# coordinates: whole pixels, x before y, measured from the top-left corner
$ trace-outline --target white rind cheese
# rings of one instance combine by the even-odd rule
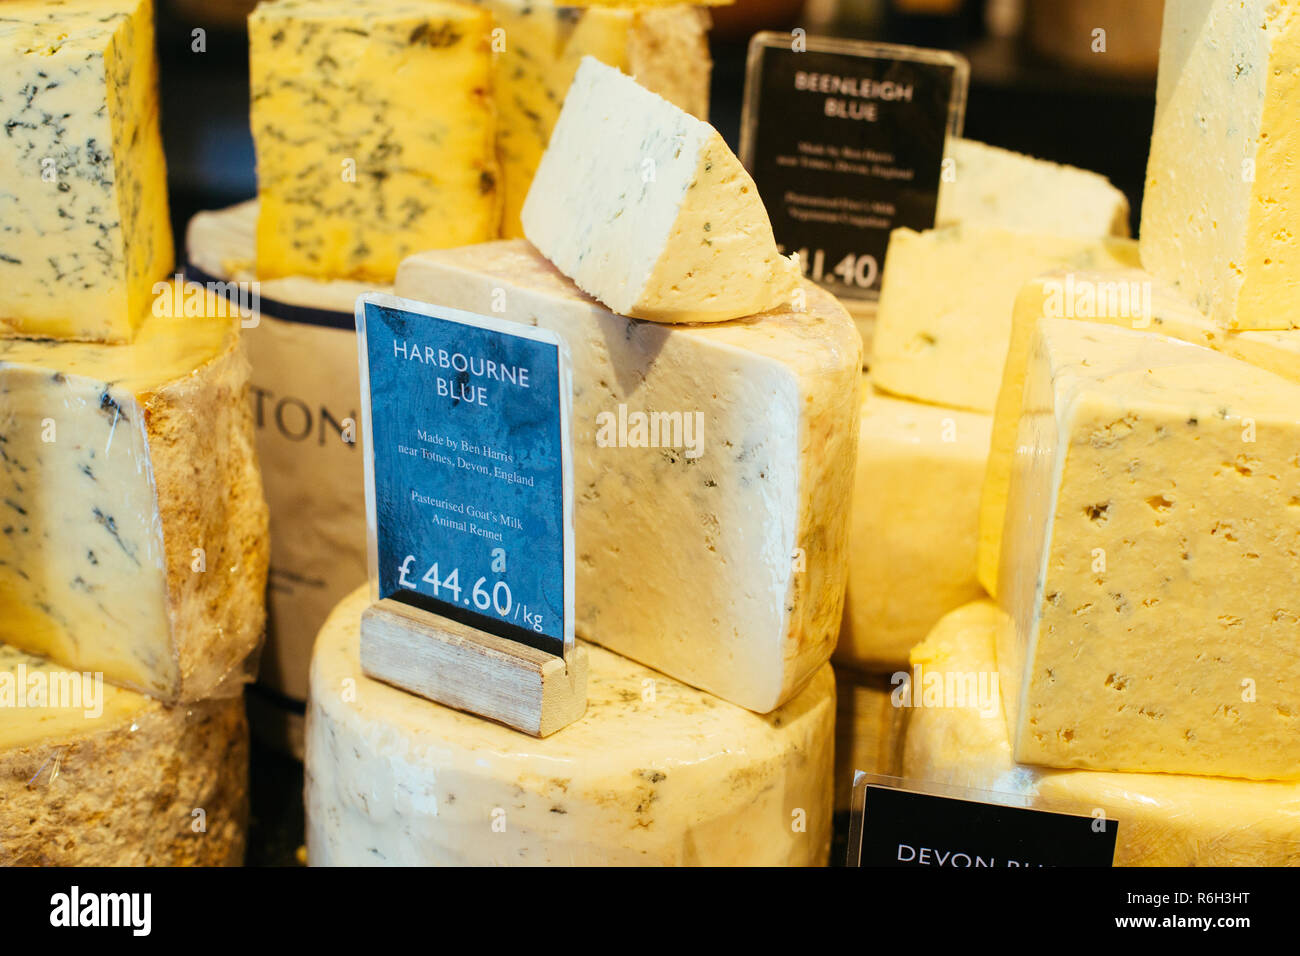
[[[0,193],[0,329],[31,336],[109,342],[129,341],[150,310],[154,284],[170,273],[173,255],[159,117],[152,0],[8,0],[0,5]]]
[[[765,713],[789,699],[830,656],[840,623],[847,559],[848,511],[856,455],[861,345],[852,321],[831,295],[808,284],[806,312],[771,312],[738,322],[696,327],[670,327],[618,317],[591,301],[523,240],[418,254],[402,263],[395,289],[400,296],[548,328],[562,336],[571,351],[574,383],[573,439],[576,510],[576,625],[578,634],[741,706]],[[657,448],[622,424],[633,414],[680,413],[699,441],[660,440]]]
[[[1016,760],[1050,766],[1284,779],[1300,777],[1300,660],[1294,652],[1300,624],[1300,386],[1213,351],[1152,334],[1080,321],[1040,321],[1028,368],[1002,542],[999,598],[1012,623],[999,638],[998,659]]]
[[[247,391],[247,364],[239,350],[234,320],[214,315],[150,318],[130,346],[0,340],[0,539],[0,640],[77,669],[102,672],[109,681],[172,701],[238,694],[263,629],[266,564],[266,511],[254,454]]]
[[[979,491],[986,467],[991,423],[988,415],[895,399],[867,389],[863,401],[851,519],[849,577],[845,603],[845,616],[834,660],[857,667],[894,667],[906,664],[908,652],[946,612],[983,595],[974,573]]]
[[[565,275],[616,313],[661,322],[719,322],[763,312],[789,303],[801,283],[798,264],[779,255],[769,220],[755,184],[716,131],[614,69],[588,56],[581,63],[522,211],[524,233]]]
[[[307,845],[311,865],[747,865],[798,866],[825,865],[829,851],[835,694],[831,667],[823,666],[789,705],[765,717],[742,710],[598,647],[591,647],[588,704],[583,719],[541,740],[367,679],[359,665],[359,622],[369,597],[363,587],[341,603],[318,637],[313,659],[306,756]]]
[[[226,866],[242,864],[247,816],[248,740],[242,698],[207,701],[169,708],[150,698],[101,683],[0,644],[0,830],[0,865],[39,866]]]
[[[911,709],[905,743],[902,775],[911,784],[925,782],[1003,794],[1007,803],[1089,816],[1099,809],[1118,824],[1115,866],[1300,866],[1300,785],[1153,773],[1115,773],[1075,770],[1051,770],[1014,763],[1001,708],[991,712],[970,706]],[[913,653],[913,662],[948,684],[951,679],[995,674],[994,634],[1000,620],[995,605],[981,601],[949,614]]]

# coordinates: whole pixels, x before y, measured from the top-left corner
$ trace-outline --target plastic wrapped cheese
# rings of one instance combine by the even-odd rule
[[[926,782],[1002,794],[1005,802],[1085,815],[1100,809],[1119,824],[1114,864],[1122,866],[1300,866],[1300,785],[1286,782],[1265,782],[1168,774],[1054,770],[1015,764],[1002,709],[992,711],[969,707],[919,707],[910,711],[903,756],[903,777],[912,784]],[[997,673],[994,645],[1001,614],[993,603],[980,600],[948,614],[912,653],[913,666],[942,678]]]
[[[824,665],[787,705],[765,716],[750,713],[596,646],[591,646],[587,710],[583,719],[541,740],[472,715],[458,712],[365,677],[359,665],[360,617],[369,600],[363,587],[340,603],[315,643],[307,737],[306,780],[309,858],[312,865],[825,865],[829,851],[835,694],[831,668]]]

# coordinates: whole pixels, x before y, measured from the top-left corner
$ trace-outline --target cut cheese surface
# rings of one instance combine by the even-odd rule
[[[493,13],[504,44],[497,54],[495,93],[497,116],[497,140],[503,178],[504,206],[501,236],[516,239],[524,235],[520,218],[522,206],[582,56],[590,55],[631,75],[641,85],[702,120],[707,120],[711,61],[707,42],[708,18],[701,10],[680,4],[655,9],[640,4],[627,8],[560,6],[535,0],[472,0]]]
[[[148,0],[8,0],[0,5],[0,114],[5,135],[0,137],[0,329],[31,336],[109,342],[129,341],[149,311],[154,285],[171,271],[173,256],[159,118],[152,3]]]
[[[257,262],[260,278],[303,276],[391,282],[401,257],[420,249],[463,245],[496,237],[500,220],[500,176],[496,158],[490,11],[441,0],[276,0],[260,4],[250,17],[251,123],[256,146],[260,205]]]
[[[998,658],[1016,760],[1052,766],[1269,778],[1300,778],[1300,658],[1295,654],[1300,626],[1300,386],[1210,350],[1147,333],[1080,321],[1042,320],[1031,350],[1004,527],[998,597],[1014,625],[1000,636]]]
[[[1028,156],[973,140],[960,138],[950,141],[951,176],[941,180],[936,225],[985,225],[1064,236],[1096,237],[1129,235],[1129,204],[1125,195],[1103,176],[1093,172]]]
[[[573,443],[576,509],[576,617],[578,634],[739,705],[765,713],[789,699],[829,657],[839,628],[847,560],[848,514],[857,442],[860,343],[852,321],[831,295],[808,284],[806,312],[771,312],[732,323],[686,328],[639,322],[613,314],[591,301],[526,242],[517,240],[420,254],[402,263],[396,286],[397,295],[551,329],[569,344],[574,378]],[[681,414],[683,431],[652,443],[647,430],[636,431],[633,415]]]
[[[1300,866],[1300,785],[1282,782],[1237,780],[1170,774],[1051,770],[1014,763],[1002,711],[990,714],[970,706],[912,709],[905,742],[902,774],[909,783],[927,782],[1002,794],[1006,803],[1091,816],[1098,808],[1119,825],[1114,862],[1118,866]],[[949,614],[913,653],[913,663],[944,680],[996,674],[994,636],[1000,619],[995,605],[980,601]]]
[[[0,640],[80,670],[102,672],[109,681],[169,700],[237,694],[262,631],[266,557],[266,514],[254,455],[246,391],[247,365],[239,351],[234,320],[212,314],[206,316],[150,317],[131,346],[0,340],[0,546]]]
[[[716,131],[614,69],[588,56],[581,63],[522,211],[522,224],[529,240],[580,287],[618,314],[663,322],[718,322],[760,313],[789,303],[800,283],[798,264],[778,254],[769,219],[754,182]]]
[[[1219,0],[1188,0],[1166,5],[1157,90],[1156,115],[1148,166],[1141,232],[1142,260],[1146,269],[1175,283],[1193,304],[1226,329],[1283,329],[1300,327],[1300,205],[1293,160],[1300,147],[1300,125],[1294,109],[1300,90],[1300,13],[1294,4],[1265,0],[1226,3]]]
[[[844,617],[834,660],[859,667],[906,665],[908,652],[944,613],[983,595],[974,573],[979,489],[986,468],[991,416],[891,398],[867,388],[862,405],[856,478],[851,515],[849,574]]]
[[[242,699],[214,700],[170,709],[149,697],[101,683],[10,647],[0,645],[0,699],[5,715],[0,724],[0,865],[83,866],[133,866],[240,865],[243,857],[246,825],[248,740]],[[204,811],[204,829],[195,830],[195,807]]]
[[[964,225],[919,233],[908,229],[895,230],[890,241],[870,360],[872,379],[878,387],[903,397],[982,412],[994,411],[1010,335],[1012,310],[1018,291],[1028,279],[1055,268],[1088,269],[1137,266],[1137,244],[1125,239],[1094,239],[1021,232],[997,227]]]
[[[830,666],[822,666],[801,693],[774,714],[758,717],[596,646],[591,647],[586,716],[542,740],[367,679],[359,665],[359,623],[369,598],[363,588],[340,604],[319,635],[313,657],[306,760],[307,844],[311,865],[824,865],[829,850],[835,694]]]
[[[1099,272],[1053,272],[1030,281],[1021,289],[1013,313],[1013,326],[996,411],[987,475],[984,482],[980,510],[979,579],[990,594],[996,595],[1001,535],[1025,373],[1033,332],[1041,318],[1069,318],[1141,329],[1212,348],[1300,383],[1300,330],[1227,332],[1188,303],[1174,287],[1140,270],[1118,269]]]

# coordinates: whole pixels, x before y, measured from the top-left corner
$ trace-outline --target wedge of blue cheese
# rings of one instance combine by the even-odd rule
[[[716,131],[616,70],[588,56],[580,65],[522,211],[523,232],[533,244],[582,289],[618,314],[668,323],[718,322],[752,315],[789,304],[800,284],[799,264],[779,254],[767,213],[753,181]]]

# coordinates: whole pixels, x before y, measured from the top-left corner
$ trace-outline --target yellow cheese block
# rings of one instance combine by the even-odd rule
[[[633,76],[640,84],[701,119],[707,119],[711,65],[707,39],[708,15],[696,8],[678,4],[659,7],[636,5],[620,8],[562,6],[535,0],[472,0],[495,15],[497,140],[504,185],[504,207],[501,234],[508,239],[524,236],[518,216],[582,56],[590,55]]]
[[[1002,794],[1006,803],[1091,816],[1098,808],[1118,824],[1115,866],[1300,866],[1300,785],[1167,774],[1044,769],[1014,763],[1001,707],[988,711],[970,705],[911,709],[903,752],[903,777],[914,783],[926,782]],[[976,602],[947,615],[912,655],[913,663],[947,684],[997,674],[993,636],[1000,620],[997,608],[989,602]]]
[[[1014,623],[999,636],[998,659],[1016,760],[1050,766],[1282,779],[1300,777],[1300,656],[1295,654],[1300,618],[1300,385],[1205,348],[1144,332],[1079,321],[1042,320],[1029,359],[1003,538],[998,598]]]
[[[1141,230],[1142,263],[1149,271],[1174,282],[1191,301],[1223,327],[1235,329],[1286,329],[1300,326],[1300,206],[1294,161],[1300,149],[1300,121],[1295,110],[1300,94],[1300,11],[1296,4],[1267,0],[1185,0],[1165,6],[1154,129],[1148,166]]]
[[[1021,285],[1038,274],[1057,268],[1084,269],[1137,266],[1137,246],[1131,240],[1061,236],[1016,231],[993,226],[963,225],[917,233],[909,229],[895,229],[890,240],[869,365],[876,386],[899,396],[987,413],[994,410],[1010,334],[1012,307]]]
[[[130,346],[0,339],[0,392],[6,400],[0,431],[0,640],[79,670],[102,672],[108,680],[170,701],[238,694],[263,630],[267,515],[254,453],[245,361],[239,350],[234,319],[218,315],[214,300],[199,298],[201,315],[149,317]]]
[[[247,813],[248,740],[242,698],[206,701],[170,708],[149,697],[109,685],[0,644],[0,841],[0,865],[41,866],[190,866],[239,865],[243,859]]]
[[[391,282],[400,259],[417,250],[463,245],[495,238],[499,226],[501,186],[496,154],[490,12],[466,5],[438,0],[277,0],[260,4],[249,18],[252,128],[257,151],[260,209],[257,256],[259,276],[268,279],[295,275]]]
[[[849,544],[849,571],[844,620],[833,660],[856,667],[898,667],[906,664],[908,653],[942,615],[983,595],[974,571],[979,495],[988,453],[991,418],[987,415],[891,398],[867,388],[863,400]]]
[[[0,8],[0,180],[0,329],[31,336],[109,342],[129,341],[149,311],[154,285],[172,270],[173,254],[159,116],[152,4],[149,0],[64,0],[60,3],[8,0]]]
[[[996,596],[1001,537],[1026,365],[1033,331],[1041,318],[1068,318],[1145,329],[1223,352],[1295,381],[1300,381],[1300,330],[1228,332],[1189,304],[1173,286],[1139,270],[1120,269],[1101,272],[1053,272],[1030,281],[1021,289],[1013,313],[1012,332],[995,414],[989,462],[980,505],[979,580],[989,593]]]
[[[597,646],[591,646],[588,703],[584,718],[541,740],[432,702],[365,677],[359,663],[360,617],[369,600],[364,587],[341,602],[317,638],[312,663],[306,758],[307,843],[311,865],[586,865],[825,866],[830,840],[835,692],[831,668],[824,664],[793,700],[766,716],[753,714]]]

